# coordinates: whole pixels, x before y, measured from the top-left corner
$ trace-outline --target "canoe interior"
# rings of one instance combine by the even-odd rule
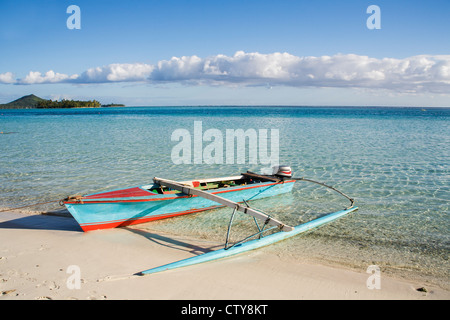
[[[191,187],[205,191],[226,188],[230,187],[243,186],[263,182],[258,179],[254,179],[243,176],[234,176],[232,177],[226,177],[220,178],[206,179],[187,181],[180,182],[180,184],[184,184]],[[176,194],[182,192],[163,186],[162,188],[159,184],[154,184],[150,186],[143,186],[142,188],[151,192],[155,194]]]

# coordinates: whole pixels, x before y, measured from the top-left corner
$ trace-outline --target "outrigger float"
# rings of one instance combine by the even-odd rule
[[[287,166],[276,166],[272,175],[262,175],[249,172],[237,176],[179,182],[155,177],[151,185],[109,191],[83,196],[71,196],[61,201],[78,222],[84,231],[125,226],[181,215],[202,211],[223,206],[231,207],[233,210],[229,224],[224,248],[140,272],[136,275],[145,275],[206,262],[223,258],[272,244],[289,238],[331,222],[358,209],[354,204],[354,200],[338,190],[323,183],[304,178],[293,178],[291,168]],[[303,224],[292,227],[259,210],[250,207],[247,201],[277,195],[291,191],[295,181],[303,181],[312,182],[331,189],[346,197],[350,202],[350,206],[344,209],[321,217]],[[233,244],[228,243],[233,221],[237,210],[252,217],[259,231]],[[277,230],[278,232],[267,235],[263,233]]]

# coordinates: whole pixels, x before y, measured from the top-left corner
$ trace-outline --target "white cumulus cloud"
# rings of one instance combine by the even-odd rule
[[[9,84],[15,83],[16,81],[16,80],[11,72],[8,72],[4,73],[0,73],[0,83]]]
[[[392,89],[402,91],[430,91],[450,93],[450,55],[444,56],[435,56],[425,55],[399,59],[388,58],[380,59],[352,54],[315,57],[300,57],[285,53],[262,54],[258,53],[247,53],[240,51],[232,56],[218,55],[205,58],[193,57],[172,58],[171,60],[159,62],[149,77],[149,81],[171,81],[208,84],[235,84],[240,83],[246,85],[284,85],[296,87],[352,87]]]
[[[58,83],[65,82],[76,79],[79,75],[74,75],[70,76],[65,74],[57,73],[56,73],[52,70],[50,70],[43,75],[39,72],[30,71],[26,77],[17,81],[17,83],[22,84],[33,84],[54,83]]]
[[[175,57],[168,61],[164,60],[159,62],[149,78],[153,81],[204,81],[231,83],[238,82],[252,84],[266,81],[267,79],[288,80],[290,75],[290,68],[299,58],[286,53],[263,54],[257,53],[245,53],[239,50],[234,56],[218,55],[202,59],[196,56],[179,58]]]
[[[220,54],[203,58],[196,56],[173,57],[169,60],[161,60],[155,64],[135,63],[112,64],[100,67],[95,67],[71,76],[50,70],[43,75],[39,72],[30,72],[25,78],[16,80],[10,72],[0,74],[0,83],[31,84],[58,83],[62,82],[82,84],[120,82],[140,82],[159,83],[176,82],[194,85],[222,85],[263,86],[320,87],[341,87],[385,89],[401,92],[423,92],[450,93],[450,55],[420,55],[401,59],[389,58],[382,59],[352,54],[339,54],[331,56],[313,56],[301,57],[286,53],[274,53],[264,54],[255,52],[249,53],[239,51],[230,56]]]
[[[98,83],[113,82],[136,81],[145,81],[146,79],[154,68],[152,65],[145,64],[141,63],[137,63],[133,64],[111,64],[107,66],[91,68],[81,74],[81,76],[75,82],[88,83]]]

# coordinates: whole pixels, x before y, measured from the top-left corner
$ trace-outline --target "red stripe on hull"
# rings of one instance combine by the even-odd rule
[[[85,232],[103,229],[109,229],[119,227],[123,227],[131,225],[139,224],[152,221],[164,219],[182,215],[190,214],[195,213],[220,207],[220,206],[215,206],[199,209],[195,209],[187,211],[179,212],[167,215],[161,216],[146,217],[137,219],[133,219],[122,221],[115,221],[98,224],[91,224],[81,225],[82,230]]]
[[[133,187],[135,188],[131,188],[114,191],[107,192],[94,194],[92,195],[84,196],[83,199],[93,199],[112,198],[136,197],[148,196],[151,195],[156,195],[148,191],[142,189],[138,187]]]

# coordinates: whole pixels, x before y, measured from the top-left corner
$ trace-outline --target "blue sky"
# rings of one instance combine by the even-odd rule
[[[30,93],[46,98],[97,99],[104,103],[119,102],[129,105],[208,105],[239,104],[314,105],[389,105],[450,106],[450,0],[419,1],[415,0],[377,1],[352,0],[338,1],[323,0],[311,1],[248,1],[242,0],[210,1],[146,1],[22,0],[0,0],[0,104]],[[365,24],[370,15],[365,11],[369,5],[378,5],[381,11],[381,30],[369,30]],[[73,4],[81,8],[81,30],[69,30],[65,23],[70,16],[65,9]]]

